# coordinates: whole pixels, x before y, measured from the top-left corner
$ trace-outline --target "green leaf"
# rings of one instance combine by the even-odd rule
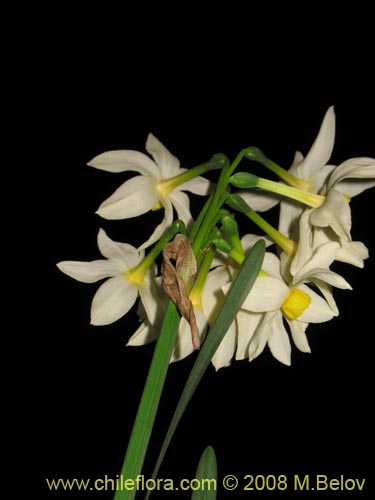
[[[204,451],[200,459],[196,472],[195,477],[199,482],[201,489],[192,492],[191,500],[216,500],[217,482],[217,464],[214,449],[209,445]]]
[[[165,380],[172,352],[175,344],[175,340],[177,335],[180,316],[175,305],[170,301],[168,305],[158,341],[155,350],[138,410],[122,468],[121,475],[125,478],[134,480],[141,472],[156,414]],[[137,490],[117,490],[113,500],[132,500],[135,496]]]
[[[210,363],[213,356],[245,299],[249,293],[257,277],[262,265],[265,249],[265,244],[264,240],[259,240],[251,249],[241,266],[239,271],[228,292],[222,308],[201,349],[184,388],[171,422],[159,455],[153,472],[152,477],[156,478],[161,464],[174,433],[190,400]],[[148,498],[150,492],[147,492],[146,499]]]

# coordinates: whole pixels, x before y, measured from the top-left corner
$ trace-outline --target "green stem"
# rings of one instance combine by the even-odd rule
[[[281,179],[291,186],[300,189],[304,189],[308,191],[310,187],[310,184],[302,179],[299,179],[277,164],[271,160],[267,158],[265,162],[262,163],[264,166],[274,173]]]
[[[275,182],[270,180],[258,177],[256,187],[263,189],[267,191],[275,193],[303,203],[308,206],[316,208],[322,205],[325,201],[325,197],[320,195],[309,192],[304,191],[284,184],[279,182]]]
[[[226,203],[232,208],[244,214],[263,230],[267,234],[290,256],[294,255],[297,245],[295,241],[291,240],[284,235],[276,229],[270,224],[262,217],[249,206],[239,195],[235,194],[228,194],[227,196]]]
[[[213,259],[215,255],[215,248],[211,248],[206,252],[202,263],[199,269],[199,272],[192,288],[190,292],[189,297],[193,304],[200,304],[200,300],[201,296],[207,276]]]
[[[278,177],[291,186],[304,191],[310,191],[311,186],[309,182],[305,180],[297,178],[288,171],[283,168],[268,158],[264,154],[259,148],[253,146],[245,149],[245,156],[250,159],[258,162],[267,168],[278,176]]]
[[[173,177],[163,180],[158,181],[159,188],[163,189],[163,187],[169,189],[173,189],[182,184],[209,171],[223,168],[223,159],[221,155],[215,155],[208,161],[204,163],[187,170],[184,172]]]
[[[243,158],[246,152],[244,148],[236,157],[232,164],[225,164],[220,175],[217,186],[208,205],[205,217],[200,226],[192,245],[193,251],[196,257],[204,242],[207,238],[212,228],[217,223],[215,222],[219,210],[226,199],[225,192],[229,183],[231,176]]]
[[[174,303],[170,301],[167,308],[160,334],[155,350],[138,410],[135,420],[121,472],[122,477],[135,480],[141,472],[156,414],[170,361],[178,331],[180,316]],[[113,500],[133,500],[137,491],[135,490],[117,490]]]
[[[249,210],[244,214],[257,225],[277,243],[289,256],[295,253],[296,247],[296,243],[288,238],[277,230],[262,217],[256,212],[253,209],[249,208]]]

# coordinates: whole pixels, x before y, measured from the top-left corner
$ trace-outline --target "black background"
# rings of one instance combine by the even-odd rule
[[[308,43],[310,33],[295,25],[294,39],[281,46],[279,36],[267,37],[268,30],[250,38],[244,26],[228,41],[223,25],[197,26],[194,37],[175,47],[176,24],[163,44],[159,42],[157,26],[151,31],[144,27],[128,36],[92,41],[89,26],[78,45],[71,43],[69,23],[53,38],[53,27],[28,54],[26,66],[29,84],[22,98],[27,105],[20,114],[19,127],[25,131],[27,148],[21,182],[28,197],[23,211],[22,236],[27,257],[35,264],[27,265],[27,286],[23,288],[25,310],[15,321],[24,330],[32,326],[26,341],[27,373],[21,391],[26,410],[26,433],[32,437],[32,490],[37,498],[112,498],[112,492],[50,493],[44,478],[91,478],[118,475],[154,347],[125,348],[126,341],[138,325],[134,311],[113,325],[98,328],[89,325],[89,308],[97,286],[77,283],[58,271],[55,264],[62,260],[88,260],[99,258],[95,240],[100,226],[113,238],[138,245],[148,236],[160,213],[124,222],[104,221],[94,214],[98,206],[128,175],[100,172],[84,165],[95,155],[111,149],[143,149],[150,130],[189,168],[221,151],[233,159],[240,149],[254,143],[281,165],[289,166],[296,148],[306,154],[317,133],[327,107],[335,105],[337,130],[332,162],[336,164],[354,156],[374,156],[374,97],[369,74],[371,56],[366,39],[331,39],[328,26],[322,25],[311,31],[324,35],[326,43],[320,51]],[[333,269],[343,273],[355,290],[335,293],[341,316],[328,323],[308,327],[312,355],[293,350],[291,367],[282,366],[266,350],[255,362],[236,362],[216,373],[210,366],[179,427],[160,473],[160,478],[192,478],[201,452],[208,443],[216,449],[220,479],[227,474],[237,475],[243,487],[245,474],[286,474],[292,483],[293,474],[325,474],[332,477],[366,478],[367,494],[370,488],[371,390],[373,283],[374,277],[373,192],[368,191],[352,200],[353,237],[366,243],[371,253],[364,270],[338,264]],[[194,360],[193,356],[170,367],[145,470],[148,475],[179,395]],[[295,498],[295,492],[225,492],[221,487],[217,498]],[[188,498],[188,495],[164,493],[155,498]],[[332,498],[326,492],[315,493],[305,493],[306,497]],[[349,493],[347,498],[361,498],[365,495]],[[200,207],[200,200],[194,197],[193,207]],[[299,51],[301,39],[306,46]],[[53,50],[47,48],[52,38]]]

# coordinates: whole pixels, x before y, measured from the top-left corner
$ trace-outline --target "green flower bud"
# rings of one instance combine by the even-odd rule
[[[221,153],[215,153],[207,163],[207,165],[212,165],[212,168],[222,168],[227,165],[229,164],[229,160],[225,154]]]
[[[239,172],[235,174],[230,178],[230,180],[231,184],[236,187],[246,189],[256,187],[258,184],[258,177],[250,173],[244,172]]]
[[[230,238],[234,236],[238,236],[238,225],[234,217],[230,215],[226,215],[228,216],[224,216],[221,220],[222,227],[226,236]]]
[[[244,200],[239,196],[235,194],[229,194],[226,199],[226,203],[232,208],[236,210],[245,214],[250,210],[250,208]]]
[[[229,254],[232,250],[233,249],[232,245],[222,238],[219,238],[214,240],[214,243],[217,249]]]
[[[263,164],[263,163],[267,162],[268,159],[260,149],[254,146],[250,147],[245,149],[245,157],[246,157],[251,160],[256,161]]]
[[[176,219],[173,223],[171,227],[171,231],[175,234],[176,233],[180,233],[184,235],[186,235],[186,229],[185,225],[183,221],[179,219]]]

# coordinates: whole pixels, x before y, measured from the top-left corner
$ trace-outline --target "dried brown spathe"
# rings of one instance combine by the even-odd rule
[[[189,322],[192,338],[192,343],[195,350],[200,348],[199,332],[196,321],[193,304],[188,297],[187,292],[190,288],[193,278],[197,271],[196,261],[189,241],[187,237],[181,234],[177,234],[173,240],[165,245],[163,249],[162,282],[164,290],[167,294],[177,306],[182,316]],[[175,262],[174,266],[171,261]]]

